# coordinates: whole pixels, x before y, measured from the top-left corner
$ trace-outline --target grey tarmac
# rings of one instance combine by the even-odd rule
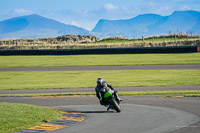
[[[137,65],[119,66],[76,66],[58,67],[16,67],[4,68],[0,68],[0,72],[15,71],[83,71],[106,70],[164,70],[181,69],[200,69],[200,64],[187,64],[183,65]]]
[[[110,112],[105,112],[105,108],[98,105],[81,105],[61,106],[64,108],[66,107],[72,109],[80,111],[87,114],[88,119],[87,119],[82,123],[73,128],[59,129],[61,130],[52,131],[52,133],[79,133],[77,132],[86,133],[107,133],[105,132],[114,133],[150,133],[159,133],[171,131],[180,128],[179,126],[187,126],[191,124],[195,123],[199,121],[199,117],[191,113],[190,113],[183,111],[170,108],[159,107],[143,105],[129,104],[122,104],[121,107],[124,110],[120,113]]]
[[[67,97],[45,98],[16,97],[1,97],[0,102],[23,103],[52,107],[60,107],[80,112],[85,113],[87,117],[84,121],[77,125],[62,129],[54,131],[56,133],[60,133],[75,132],[81,129],[82,133],[90,131],[91,127],[95,127],[91,130],[100,130],[98,124],[103,125],[107,122],[111,122],[115,128],[113,131],[124,131],[127,133],[134,133],[132,132],[141,133],[146,133],[156,132],[160,133],[164,132],[175,133],[183,133],[187,132],[192,133],[199,133],[200,129],[200,124],[199,120],[200,116],[200,98],[193,98],[189,97],[179,98],[171,98],[160,96],[123,96],[123,101],[121,105],[122,109],[122,113],[107,112],[105,107],[99,105],[98,98],[94,97]],[[105,126],[103,131],[107,131],[112,133],[112,129],[110,126]]]
[[[48,93],[62,93],[79,92],[94,92],[94,88],[64,88],[62,89],[38,89],[22,90],[0,90],[0,94],[31,94]],[[188,90],[200,90],[200,86],[154,86],[138,87],[118,87],[112,86],[118,91],[167,91]]]

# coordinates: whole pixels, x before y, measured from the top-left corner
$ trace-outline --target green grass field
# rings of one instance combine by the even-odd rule
[[[0,90],[4,90],[27,89],[36,89],[59,88],[78,88],[95,87],[97,78],[100,77],[104,78],[104,80],[110,82],[114,87],[121,86],[162,86],[191,85],[200,85],[200,70],[122,70],[118,71],[114,70],[112,71],[61,71],[39,72],[0,72]]]
[[[152,65],[173,64],[200,64],[200,53],[187,53],[185,54],[131,54],[103,55],[78,55],[58,56],[0,56],[0,66],[1,68],[6,67],[37,67],[58,66],[94,66],[115,65]]]
[[[144,37],[143,40],[141,35],[141,38],[135,39],[129,39],[123,38],[125,39],[116,37],[105,38],[95,43],[98,45],[99,44],[106,44],[104,43],[111,44],[126,43],[141,43],[145,42],[149,43],[156,42],[154,43],[163,42],[171,42],[180,41],[184,41],[199,40],[199,37],[198,36],[194,37],[190,36],[178,35],[165,35],[161,36],[147,37]]]
[[[46,121],[52,121],[63,115],[59,111],[53,110],[43,107],[32,105],[22,104],[4,103],[0,103],[0,133],[10,133],[15,131],[19,131],[23,129],[29,128],[40,124],[45,122]]]

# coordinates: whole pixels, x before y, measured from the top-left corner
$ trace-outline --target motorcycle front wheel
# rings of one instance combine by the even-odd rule
[[[110,102],[115,110],[118,112],[121,112],[120,106],[118,105],[116,101],[112,98],[111,97]]]

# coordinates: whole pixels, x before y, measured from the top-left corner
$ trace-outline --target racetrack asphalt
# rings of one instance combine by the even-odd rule
[[[0,72],[13,71],[84,71],[101,70],[162,70],[179,69],[200,69],[200,64],[188,64],[184,65],[139,65],[121,66],[76,66],[58,67],[16,67],[4,68],[0,68]]]
[[[21,90],[2,90],[1,89],[0,94],[31,94],[48,93],[62,93],[79,92],[94,92],[94,88],[67,88],[63,89],[37,89]],[[155,86],[139,87],[118,87],[112,86],[118,91],[170,91],[187,90],[200,90],[200,86]]]
[[[70,109],[81,112],[85,113],[87,115],[87,119],[79,124],[68,128],[64,128],[56,131],[52,131],[52,133],[65,133],[69,132],[72,133],[78,131],[84,133],[93,131],[97,133],[104,127],[103,132],[121,132],[130,133],[134,132],[139,133],[159,133],[163,132],[174,133],[200,133],[200,124],[199,120],[200,116],[200,97],[195,98],[191,97],[173,98],[161,96],[122,96],[123,101],[121,105],[122,109],[122,113],[107,112],[105,107],[99,105],[99,103],[96,97],[66,97],[44,98],[16,97],[1,97],[0,102],[24,103],[52,107],[60,107]],[[112,66],[107,66],[105,69],[104,66],[95,67],[91,70],[106,70],[140,70],[167,69],[200,69],[200,65],[152,65],[148,66],[144,66],[144,68],[141,66],[131,66],[127,67],[121,66],[116,66],[115,68]],[[192,89],[199,90],[200,88],[199,86],[175,86],[161,87],[120,87],[115,89],[119,91],[161,90],[188,90]],[[85,89],[79,88],[75,89],[58,89],[36,90],[26,90],[0,91],[1,94],[18,93],[33,93],[48,93],[77,92],[84,91],[86,92],[93,91],[94,88],[87,88]],[[5,71],[45,71],[49,71],[47,67],[45,68],[39,68],[27,70],[31,68],[17,68],[12,68],[12,70],[2,70]],[[78,69],[76,68],[72,70],[66,69],[66,67],[57,67],[52,71],[78,71]],[[80,70],[88,70],[87,68],[81,67]],[[103,125],[109,123],[106,127]],[[1,67],[0,71],[2,71]]]
[[[174,98],[159,96],[123,96],[121,97],[123,100],[121,104],[122,112],[120,113],[111,112],[107,112],[105,107],[99,105],[99,101],[96,97],[92,96],[93,97],[71,97],[41,98],[19,97],[4,97],[0,98],[0,102],[22,103],[38,105],[42,106],[55,107],[59,107],[76,111],[83,113],[87,116],[86,120],[77,125],[53,131],[50,132],[55,133],[71,133],[80,132],[84,133],[88,132],[97,130],[97,133],[99,132],[101,126],[112,123],[113,127],[109,126],[104,127],[103,131],[114,133],[113,131],[123,131],[127,133],[132,133],[133,131],[137,133],[160,133],[164,132],[173,133],[199,133],[200,129],[200,124],[199,120],[200,116],[200,98],[185,97],[179,98]],[[111,129],[114,128],[114,130]]]

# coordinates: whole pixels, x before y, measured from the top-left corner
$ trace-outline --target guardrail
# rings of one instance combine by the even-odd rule
[[[137,54],[156,53],[185,53],[200,52],[200,46],[175,46],[171,47],[153,47],[127,48],[108,48],[90,49],[52,49],[34,50],[0,50],[0,54],[1,56],[4,55],[77,55],[96,54]]]

